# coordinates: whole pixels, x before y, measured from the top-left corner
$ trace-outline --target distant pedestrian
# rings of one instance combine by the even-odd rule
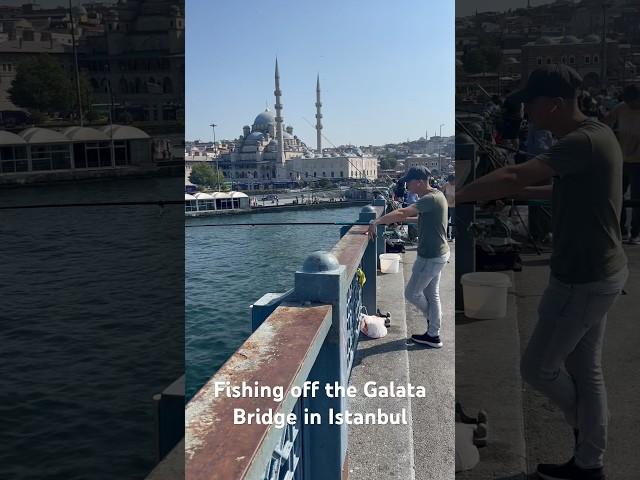
[[[447,182],[443,185],[442,190],[447,200],[448,206],[448,214],[447,237],[448,241],[454,241],[455,239],[455,176],[450,174],[447,178]]]
[[[616,131],[624,158],[622,196],[630,187],[630,197],[634,200],[640,200],[640,88],[634,84],[625,88],[623,92],[623,102],[618,105],[603,120]],[[620,222],[623,238],[628,239],[629,243],[636,245],[640,244],[640,207],[633,207],[632,212],[630,233],[627,228],[626,209],[622,209]]]

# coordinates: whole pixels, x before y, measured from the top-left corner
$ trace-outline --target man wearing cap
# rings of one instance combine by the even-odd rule
[[[548,65],[532,72],[524,89],[517,94],[526,107],[530,120],[536,128],[549,130],[559,140],[550,149],[524,163],[499,169],[458,190],[457,202],[492,200],[505,197],[528,198],[552,197],[553,216],[552,220],[553,242],[550,280],[538,307],[538,322],[522,359],[521,370],[523,379],[548,397],[561,408],[576,437],[574,456],[565,464],[538,464],[538,475],[545,479],[575,479],[604,480],[603,459],[607,438],[608,410],[601,361],[601,354],[607,314],[624,286],[628,275],[627,260],[622,248],[620,223],[623,156],[615,135],[608,126],[585,116],[579,109],[577,95],[581,82],[580,76],[567,65]],[[544,187],[533,186],[551,178],[554,184]]]
[[[425,167],[419,166],[410,168],[405,176],[398,181],[399,185],[406,183],[407,190],[418,195],[419,199],[415,203],[404,208],[398,209],[372,221],[368,233],[371,239],[375,238],[377,225],[418,221],[418,255],[413,267],[412,274],[405,291],[405,298],[423,312],[427,320],[428,328],[424,334],[411,335],[412,341],[436,348],[443,346],[440,336],[442,313],[439,291],[439,285],[441,273],[449,258],[450,253],[447,238],[447,201],[442,192],[431,187],[430,182],[431,172]]]

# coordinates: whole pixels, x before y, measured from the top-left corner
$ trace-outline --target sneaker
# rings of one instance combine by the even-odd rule
[[[572,458],[570,461],[564,464],[539,464],[537,468],[537,473],[540,478],[547,480],[604,480],[606,479],[603,468],[584,469],[579,467],[575,464],[575,458]]]
[[[435,348],[439,348],[443,346],[443,344],[439,336],[430,336],[425,333],[421,335],[412,335],[411,338],[414,342],[427,345]]]
[[[636,235],[636,236],[631,237],[628,241],[629,244],[634,245],[640,245],[640,235]]]

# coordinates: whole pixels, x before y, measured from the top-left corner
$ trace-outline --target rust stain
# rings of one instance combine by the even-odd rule
[[[331,307],[327,305],[304,307],[280,306],[222,367],[196,395],[187,406],[185,424],[185,444],[186,476],[189,480],[214,479],[240,479],[248,469],[253,458],[271,426],[256,424],[233,425],[233,412],[234,408],[242,408],[250,414],[260,408],[262,412],[272,407],[274,412],[280,412],[283,403],[270,398],[232,398],[215,395],[215,383],[229,381],[232,386],[243,384],[254,385],[255,380],[265,386],[282,386],[288,392],[318,334],[325,319],[330,318]]]
[[[369,239],[367,233],[369,227],[358,225],[352,227],[340,240],[331,251],[341,265],[345,265],[346,269],[347,278],[352,278],[360,263],[363,254],[369,243]]]

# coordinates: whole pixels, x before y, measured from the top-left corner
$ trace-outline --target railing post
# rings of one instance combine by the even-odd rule
[[[250,309],[252,332],[256,331],[260,326],[279,305],[284,301],[293,293],[293,289],[292,289],[284,293],[268,293],[264,295],[252,305],[251,304]]]
[[[375,315],[376,311],[376,300],[377,268],[378,262],[376,242],[384,240],[378,237],[376,241],[370,241],[367,246],[362,258],[362,268],[366,278],[366,282],[363,287],[362,294],[362,303],[366,308],[368,314]],[[358,222],[367,222],[376,219],[377,215],[377,210],[372,206],[366,206],[361,209]]]
[[[342,413],[346,408],[346,400],[343,396],[329,397],[325,391],[325,384],[333,385],[337,383],[345,388],[348,382],[347,361],[347,294],[349,285],[346,276],[346,267],[339,264],[335,256],[326,252],[314,252],[305,261],[301,270],[295,273],[295,300],[305,302],[318,302],[332,305],[332,325],[308,377],[309,381],[319,381],[320,389],[316,396],[303,399],[302,409],[308,408],[309,413],[319,413],[322,418],[321,424],[308,424],[303,426],[304,464],[303,477],[307,480],[341,479],[345,463],[348,435],[348,429],[346,424],[338,426],[329,424],[328,413],[330,408],[336,413]]]

